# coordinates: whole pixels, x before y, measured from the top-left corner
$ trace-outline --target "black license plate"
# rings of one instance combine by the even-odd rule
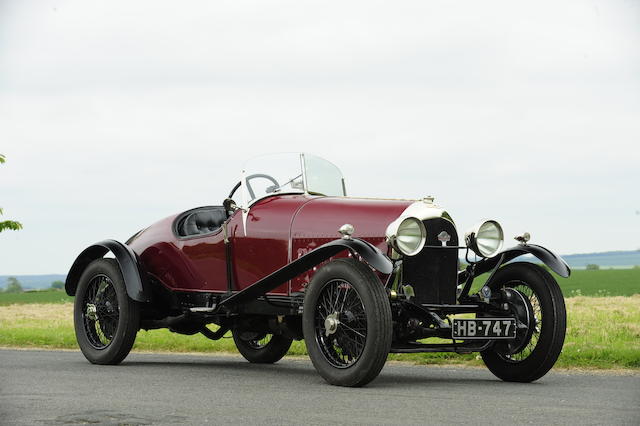
[[[453,319],[452,336],[455,339],[513,339],[516,335],[516,324],[515,319],[495,318],[479,318],[475,319]]]

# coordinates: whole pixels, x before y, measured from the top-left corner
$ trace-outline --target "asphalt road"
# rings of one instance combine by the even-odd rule
[[[95,366],[88,363],[79,352],[0,350],[0,425],[145,424],[421,424],[452,423],[481,424],[640,424],[640,375],[595,374],[552,372],[535,384],[517,384],[500,382],[485,369],[431,367],[389,363],[378,378],[365,388],[353,389],[328,386],[317,374],[309,361],[286,359],[274,365],[251,365],[239,357],[210,355],[204,356],[190,355],[131,354],[121,366]]]

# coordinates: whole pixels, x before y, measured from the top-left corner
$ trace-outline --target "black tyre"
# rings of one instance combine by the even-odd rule
[[[392,321],[390,304],[385,289],[371,269],[361,262],[351,258],[335,260],[320,268],[313,277],[305,295],[303,318],[303,331],[307,350],[314,366],[321,376],[329,383],[334,385],[355,387],[365,385],[377,377],[384,365],[391,347],[392,333]]]
[[[82,274],[76,291],[74,307],[74,322],[76,337],[81,350],[84,355],[92,364],[118,364],[128,355],[134,343],[139,326],[140,318],[140,310],[139,305],[128,297],[123,278],[117,263],[114,259],[99,259],[92,262]]]
[[[234,341],[238,350],[245,359],[252,363],[275,363],[285,356],[289,349],[292,343],[292,339],[279,335],[268,334],[252,332],[243,332],[235,329],[232,333]]]
[[[532,382],[544,376],[554,365],[562,350],[566,331],[566,310],[563,295],[556,281],[551,274],[539,266],[529,263],[513,263],[499,269],[496,273],[490,287],[495,291],[501,288],[510,288],[518,291],[527,301],[529,310],[533,313],[530,323],[530,330],[523,335],[523,341],[510,344],[496,344],[490,349],[481,353],[484,363],[494,375],[503,380],[517,382]]]

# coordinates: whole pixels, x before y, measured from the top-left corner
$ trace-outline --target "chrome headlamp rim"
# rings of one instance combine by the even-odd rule
[[[465,233],[465,241],[468,248],[478,255],[484,258],[490,258],[496,256],[502,249],[504,242],[504,233],[501,225],[495,220],[486,219],[479,222]],[[483,240],[488,240],[490,244],[479,244]],[[490,250],[486,249],[489,245]]]
[[[426,229],[423,222],[415,216],[401,216],[387,226],[386,235],[386,239],[388,244],[397,252],[405,256],[413,256],[419,253],[423,248],[426,243]],[[407,234],[402,235],[403,231],[408,231],[413,224],[414,226],[413,231],[418,230],[420,234],[419,236]],[[417,243],[413,240],[413,245],[410,247],[411,242],[407,242],[407,240],[415,239],[418,236]],[[404,237],[406,241],[398,240]]]

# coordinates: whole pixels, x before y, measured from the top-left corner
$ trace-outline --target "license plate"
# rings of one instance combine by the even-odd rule
[[[515,319],[495,318],[480,318],[476,319],[453,319],[452,336],[455,339],[513,339],[516,335],[516,324]]]

